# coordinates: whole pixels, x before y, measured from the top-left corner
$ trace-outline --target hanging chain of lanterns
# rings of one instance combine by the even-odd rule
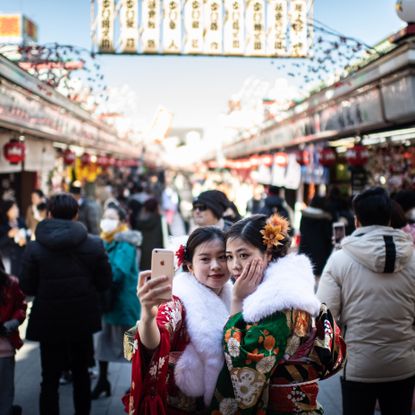
[[[15,165],[22,163],[25,159],[25,153],[26,149],[24,141],[16,139],[12,139],[3,146],[3,153],[4,157],[10,164]]]

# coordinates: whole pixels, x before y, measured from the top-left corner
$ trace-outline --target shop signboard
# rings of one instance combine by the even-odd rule
[[[37,42],[37,28],[36,24],[22,14],[0,14],[0,43],[24,44],[30,41]]]
[[[312,26],[307,24],[308,15],[312,13],[314,0],[136,0],[93,0],[93,24],[91,32],[94,49],[99,53],[116,53],[159,54],[265,57],[292,57],[299,58],[308,56],[312,38],[311,34]],[[120,34],[118,45],[114,48],[113,41],[114,31]]]

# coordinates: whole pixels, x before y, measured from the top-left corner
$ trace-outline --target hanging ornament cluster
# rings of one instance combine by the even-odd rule
[[[361,145],[355,145],[355,146],[351,148],[346,151],[346,159],[349,165],[353,167],[359,167],[364,165],[368,162],[369,156],[369,152],[367,148]]]
[[[319,163],[323,166],[328,168],[334,166],[336,162],[336,152],[333,148],[329,147],[325,147],[320,150],[319,155]]]
[[[296,159],[297,163],[301,166],[305,166],[309,165],[310,161],[310,155],[308,151],[306,150],[298,150],[296,153]]]
[[[25,160],[25,146],[24,142],[16,139],[12,139],[4,145],[3,150],[3,154],[5,159],[10,163],[14,165],[21,163]]]
[[[63,160],[65,165],[69,166],[73,165],[76,159],[76,154],[68,148],[69,149],[64,150],[63,154],[62,152]]]

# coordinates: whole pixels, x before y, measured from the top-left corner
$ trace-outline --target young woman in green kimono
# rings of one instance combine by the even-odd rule
[[[225,325],[223,342],[226,364],[219,377],[211,408],[211,415],[252,414],[284,415],[289,414],[323,414],[323,408],[317,403],[318,380],[328,377],[341,368],[345,353],[345,345],[340,336],[340,331],[326,306],[320,303],[314,293],[314,277],[311,263],[305,255],[288,254],[291,242],[288,232],[288,222],[276,214],[269,219],[264,215],[254,215],[233,225],[227,235],[226,249],[228,269],[235,280],[231,308],[231,316]]]

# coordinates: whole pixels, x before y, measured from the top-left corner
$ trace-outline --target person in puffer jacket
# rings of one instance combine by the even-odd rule
[[[342,379],[343,415],[373,414],[377,399],[382,414],[410,415],[415,379],[415,255],[411,236],[401,230],[390,227],[391,201],[385,190],[381,188],[371,188],[357,195],[352,202],[355,214],[356,230],[342,241],[341,248],[330,257],[323,271],[317,295],[331,310],[333,314],[344,326],[344,335],[348,351],[348,357],[344,370]]]

